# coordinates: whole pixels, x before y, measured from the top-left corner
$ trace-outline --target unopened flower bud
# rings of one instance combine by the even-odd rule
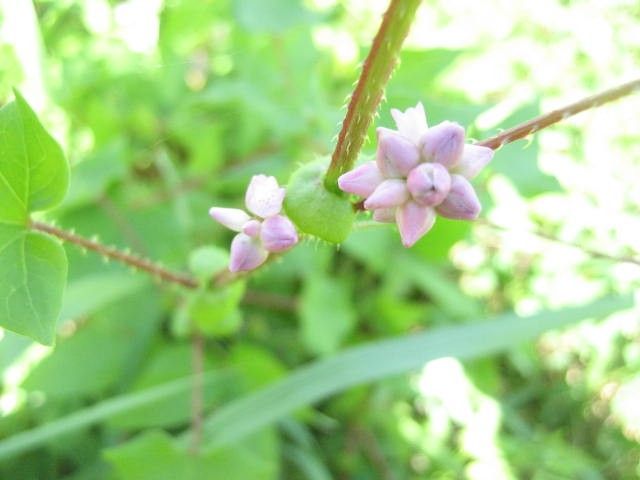
[[[403,204],[409,197],[409,193],[404,180],[396,179],[389,179],[381,183],[369,197],[365,200],[364,207],[369,210],[374,210],[382,208],[392,208]]]
[[[451,184],[451,178],[447,170],[442,164],[436,163],[422,163],[411,171],[407,179],[407,187],[414,200],[421,205],[426,206],[433,206],[437,205],[443,201],[449,192]]]
[[[375,161],[370,161],[340,176],[338,181],[339,188],[344,191],[350,193],[363,197],[369,196],[384,179]]]
[[[423,206],[413,201],[409,201],[401,207],[396,210],[396,220],[401,237],[402,242],[405,247],[410,247],[416,243],[419,239],[431,229],[435,221],[435,213],[433,208]]]
[[[378,147],[376,155],[376,161],[379,168],[386,178],[402,177],[406,176],[410,170],[418,164],[420,159],[420,154],[417,145],[395,131],[384,128],[377,128],[378,140]]]
[[[256,175],[252,177],[245,196],[245,203],[250,212],[259,217],[266,218],[280,212],[285,194],[285,189],[279,187],[275,177],[263,175]]]
[[[463,152],[465,132],[463,127],[456,123],[445,121],[427,130],[421,137],[421,151],[426,161],[439,163],[449,168],[455,165],[459,160]]]
[[[295,228],[292,222],[287,218],[281,215],[275,215],[264,220],[262,224],[260,235],[264,248],[271,252],[280,252],[288,249],[295,245],[298,241],[298,236]]]
[[[262,264],[266,260],[268,253],[261,245],[259,240],[250,237],[242,232],[234,237],[231,244],[229,270],[232,272],[247,271],[255,269]]]
[[[247,213],[240,209],[230,208],[213,207],[209,209],[209,215],[215,220],[229,229],[239,232],[241,231],[243,227],[251,218]]]
[[[466,178],[460,175],[452,175],[451,180],[451,188],[449,194],[441,204],[436,207],[437,212],[441,215],[448,218],[455,219],[473,220],[477,218],[481,210],[481,205],[473,187]]]

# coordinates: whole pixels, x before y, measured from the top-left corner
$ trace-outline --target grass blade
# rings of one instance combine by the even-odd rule
[[[192,388],[193,376],[189,376],[181,379],[172,381],[140,392],[118,396],[101,402],[85,409],[80,410],[62,418],[52,422],[15,435],[0,442],[0,461],[37,447],[62,435],[85,428],[91,425],[105,420],[110,417],[138,407],[151,405],[155,402],[187,391]],[[220,372],[211,372],[204,375],[204,383],[220,382],[221,384],[228,379],[228,375]]]
[[[604,298],[584,306],[545,312],[523,319],[513,314],[507,314],[485,322],[445,327],[355,347],[331,357],[300,368],[281,380],[256,392],[225,405],[210,416],[205,423],[205,432],[212,445],[220,445],[237,440],[265,426],[302,407],[318,401],[332,394],[356,385],[419,368],[427,361],[446,356],[468,359],[495,353],[536,337],[547,330],[558,328],[588,318],[601,317],[632,306],[632,299],[629,295]]]

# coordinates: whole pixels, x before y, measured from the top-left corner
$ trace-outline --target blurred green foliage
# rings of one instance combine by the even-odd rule
[[[631,97],[501,149],[478,184],[490,225],[439,220],[432,232],[406,252],[392,227],[358,228],[338,248],[310,239],[246,281],[218,291],[189,294],[64,244],[70,270],[54,348],[43,347],[5,329],[1,341],[0,447],[21,432],[76,422],[83,428],[72,428],[0,463],[1,479],[218,479],[438,478],[631,479],[640,475],[640,329],[638,308],[544,335],[538,343],[503,342],[508,353],[461,362],[450,357],[432,361],[413,373],[349,389],[304,408],[235,443],[214,446],[206,435],[193,455],[191,392],[183,388],[162,399],[143,400],[145,395],[193,372],[192,333],[197,327],[205,337],[204,369],[229,376],[202,386],[205,411],[215,422],[220,408],[285,378],[311,360],[332,358],[348,347],[421,331],[475,324],[501,312],[534,313],[549,307],[588,306],[596,297],[633,291],[640,283],[638,265],[589,255],[589,249],[625,257],[638,254],[640,149],[640,101]],[[0,100],[6,104],[17,86],[64,149],[71,166],[70,188],[63,203],[44,215],[47,220],[121,248],[127,248],[203,279],[223,263],[231,234],[206,217],[210,205],[241,207],[248,179],[255,173],[274,174],[283,185],[296,166],[329,154],[349,94],[386,2],[263,0],[44,0],[16,2],[0,1]],[[431,124],[447,119],[461,122],[476,139],[614,83],[633,72],[640,60],[639,11],[635,1],[424,2],[423,3],[380,112],[379,125],[392,126],[388,107],[404,108],[423,100]],[[390,360],[380,356],[361,369],[366,379]],[[350,372],[337,366],[323,376],[326,381]],[[481,334],[468,340],[464,348],[491,342]],[[301,382],[292,393],[302,395],[315,386]],[[373,154],[373,127],[362,158]],[[9,277],[0,279],[0,298],[7,292]],[[96,407],[98,420],[87,421],[86,410]],[[530,233],[533,229],[560,240],[550,241]],[[0,263],[14,264],[5,251]],[[0,222],[9,210],[2,204]]]

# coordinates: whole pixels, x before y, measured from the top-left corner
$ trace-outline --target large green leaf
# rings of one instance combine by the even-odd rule
[[[265,431],[229,448],[205,451],[197,455],[191,453],[181,444],[162,431],[152,430],[145,433],[125,444],[106,451],[105,456],[109,462],[113,464],[121,479],[152,480],[199,480],[203,478],[214,480],[274,479],[278,477],[278,445],[275,432]]]
[[[459,326],[450,326],[352,348],[329,358],[298,369],[280,381],[220,408],[205,422],[205,430],[213,444],[222,445],[239,439],[265,426],[302,407],[318,401],[332,394],[360,384],[419,368],[426,362],[440,357],[451,356],[468,359],[499,352],[533,338],[547,330],[561,327],[586,318],[604,316],[632,305],[631,297],[608,297],[584,306],[563,309],[558,311],[547,311],[528,318],[521,318],[514,314],[509,314],[484,322]]]
[[[67,261],[63,248],[54,240],[39,233],[29,232],[17,226],[0,225],[0,325],[17,333],[25,335],[43,344],[50,345],[54,343],[56,322],[61,308],[63,291],[67,272]]]
[[[0,224],[14,224],[25,225],[30,212],[51,208],[61,202],[67,190],[68,184],[68,166],[61,148],[45,129],[29,106],[19,93],[15,91],[15,101],[8,104],[0,110],[0,206]]]
[[[64,196],[68,186],[68,167],[61,149],[54,139],[48,134],[24,99],[16,91],[15,100],[0,109],[0,326],[30,337],[44,344],[53,344],[56,322],[61,306],[61,301],[67,270],[67,261],[63,249],[56,241],[37,233],[27,231],[29,212],[50,208],[58,204]]]

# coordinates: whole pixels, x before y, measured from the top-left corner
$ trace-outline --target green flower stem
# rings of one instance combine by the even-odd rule
[[[398,56],[403,42],[407,34],[421,0],[391,0],[364,64],[356,87],[351,97],[329,168],[326,173],[324,183],[328,190],[338,193],[337,180],[339,176],[353,167],[375,113],[383,95],[384,89],[398,60]]]

